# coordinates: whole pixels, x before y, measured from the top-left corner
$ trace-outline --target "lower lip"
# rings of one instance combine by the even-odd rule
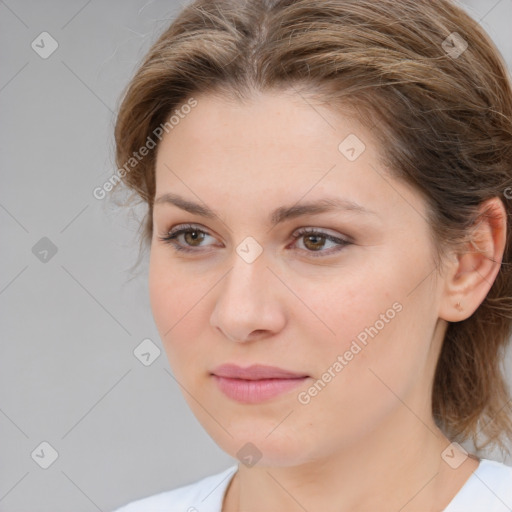
[[[308,377],[295,378],[291,379],[273,379],[249,380],[221,377],[213,375],[214,379],[222,392],[230,398],[238,402],[245,403],[257,403],[265,401],[291,390],[302,384]]]

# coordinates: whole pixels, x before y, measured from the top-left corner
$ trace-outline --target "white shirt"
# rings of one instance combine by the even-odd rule
[[[217,474],[202,479],[192,484],[135,501],[115,510],[114,512],[221,512],[224,495],[231,480],[238,469],[237,464]],[[512,512],[512,468],[501,463],[482,458],[479,465],[443,512]]]

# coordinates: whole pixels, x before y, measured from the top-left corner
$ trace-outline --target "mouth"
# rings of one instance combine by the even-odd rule
[[[310,377],[305,374],[298,373],[272,366],[256,365],[244,368],[231,364],[225,364],[216,368],[211,374],[219,389],[229,398],[238,402],[247,404],[263,402],[282,394],[290,391],[301,384]]]

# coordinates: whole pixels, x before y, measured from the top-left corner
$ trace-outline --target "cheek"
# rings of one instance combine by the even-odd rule
[[[180,369],[194,367],[188,365],[194,365],[203,350],[200,343],[205,323],[208,319],[206,310],[208,290],[212,287],[210,281],[199,276],[193,277],[188,272],[180,271],[179,266],[173,267],[165,256],[156,252],[151,253],[149,271],[149,292],[152,314],[171,367],[175,371],[179,373]]]
[[[300,328],[309,331],[301,338],[314,340],[315,349],[331,356],[348,351],[353,341],[358,340],[362,346],[373,336],[389,331],[389,325],[397,322],[398,315],[396,309],[400,309],[400,304],[403,299],[400,282],[390,276],[389,271],[379,273],[376,269],[369,269],[367,265],[365,268],[347,271],[340,269],[335,275],[334,271],[328,279],[318,280],[308,278],[300,281],[295,280],[294,292],[303,299],[305,304],[299,304],[301,311],[292,322],[300,324]]]
[[[151,252],[149,270],[149,281],[148,279],[150,302],[153,316],[163,342],[165,342],[165,333],[171,328],[175,321],[176,316],[177,296],[177,291],[180,287],[176,281],[176,277],[168,265],[165,265],[162,257],[157,254],[152,250]]]
[[[211,362],[211,350],[205,330],[211,328],[210,319],[212,304],[209,294],[219,277],[209,272],[202,273],[180,262],[170,262],[165,250],[157,250],[151,252],[149,268],[149,292],[152,314],[172,371],[178,380],[190,388],[196,388],[207,373],[208,366]]]
[[[431,322],[435,320],[432,308],[432,298],[428,292],[428,284],[411,292],[414,288],[429,272],[429,268],[413,265],[398,254],[394,254],[377,266],[366,265],[359,270],[341,272],[327,284],[321,284],[314,288],[310,281],[304,280],[301,287],[297,288],[297,294],[307,298],[307,304],[315,314],[302,315],[299,328],[302,332],[302,339],[309,340],[307,356],[316,377],[330,382],[325,386],[331,389],[332,393],[321,392],[333,402],[357,405],[357,401],[365,396],[371,404],[385,387],[378,379],[378,375],[401,396],[414,376],[418,376],[426,363],[429,347]]]

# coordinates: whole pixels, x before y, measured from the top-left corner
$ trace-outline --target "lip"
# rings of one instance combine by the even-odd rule
[[[214,369],[211,373],[217,376],[234,379],[252,380],[273,379],[290,379],[307,377],[309,376],[303,373],[294,372],[277,367],[257,364],[245,368],[234,364],[222,364]]]
[[[259,365],[253,365],[245,368],[232,364],[224,364],[212,371],[212,376],[221,391],[228,397],[240,403],[257,403],[265,401],[289,391],[303,383],[309,376],[305,374],[294,372],[273,366]]]

